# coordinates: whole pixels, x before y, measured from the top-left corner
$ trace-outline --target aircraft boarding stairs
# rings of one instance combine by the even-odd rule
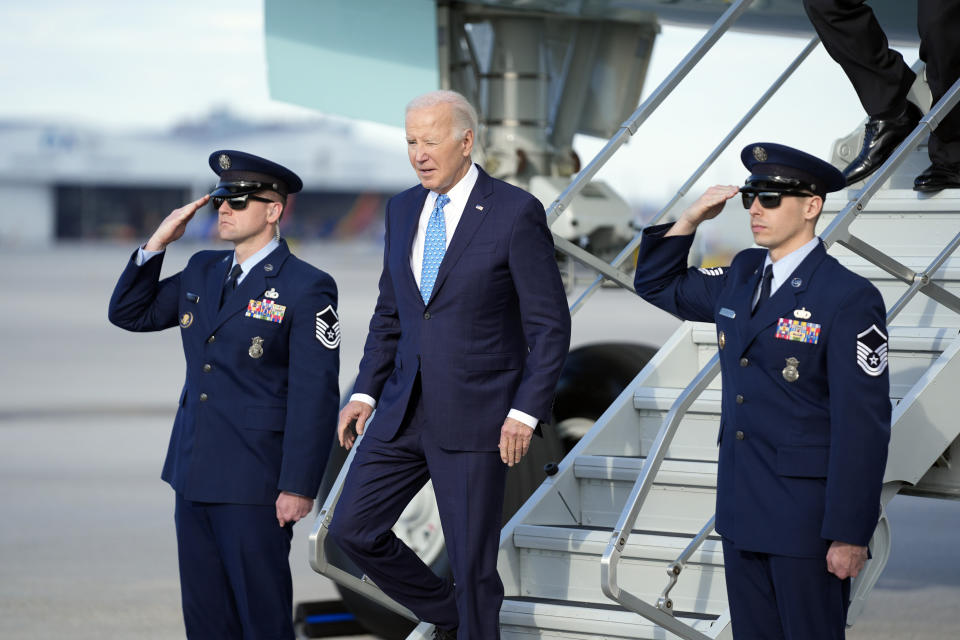
[[[498,566],[506,591],[500,619],[503,640],[732,638],[726,601],[721,544],[713,531],[720,397],[715,326],[686,322],[674,334],[501,531]],[[882,500],[884,506],[897,492],[960,499],[960,450],[957,389],[960,381],[960,258],[951,257],[960,242],[960,189],[920,197],[911,190],[913,177],[926,167],[926,136],[960,99],[960,81],[928,113],[886,164],[865,183],[829,197],[817,231],[840,262],[874,282],[888,304],[889,350],[893,428]],[[546,212],[551,223],[749,6],[751,0],[737,0],[632,116]],[[317,518],[311,538],[311,564],[317,571],[413,620],[411,613],[387,597],[365,577],[358,578],[330,564],[323,549],[326,532],[352,452]],[[653,220],[663,220],[818,44],[815,37],[703,162]],[[610,265],[555,234],[556,248],[600,275],[570,307],[574,315],[605,280],[632,291],[632,277],[621,270],[640,242],[637,236]],[[855,621],[889,554],[891,531],[883,514],[871,544],[873,557],[854,585],[849,621]],[[421,622],[408,639],[432,638],[432,626]]]
[[[500,617],[504,640],[616,638],[732,638],[726,601],[721,542],[712,530],[716,483],[717,445],[721,400],[716,330],[713,324],[684,323],[510,522],[503,528],[498,565],[507,593]],[[959,81],[875,176],[828,199],[817,231],[841,263],[871,280],[881,292],[888,306],[890,376],[893,428],[881,501],[884,507],[897,492],[960,499],[960,469],[950,466],[960,453],[957,391],[960,374],[960,259],[951,256],[960,242],[960,190],[948,190],[929,196],[912,192],[912,180],[928,165],[925,142],[928,132],[960,97]],[[871,543],[873,558],[854,584],[849,623],[854,623],[889,556],[891,530],[884,514]],[[597,269],[615,282],[616,275]],[[584,256],[580,262],[598,268]]]
[[[720,398],[720,376],[703,375],[716,367],[717,339],[713,324],[684,323],[543,485],[502,531],[499,566],[508,596],[500,613],[503,639],[672,638],[730,638],[720,541],[713,532],[698,546],[691,544],[714,514]],[[956,394],[960,377],[960,315],[923,295],[914,297],[891,322],[889,360],[894,421],[883,498],[884,505],[902,488],[918,494],[960,498],[956,472],[951,483],[944,454],[960,433]],[[893,188],[881,190],[851,228],[861,239],[919,273],[923,273],[960,229],[960,191],[947,192],[920,200],[912,190],[897,188],[925,167],[897,172]],[[843,264],[874,281],[890,309],[904,292],[904,284],[849,250],[834,246],[831,251]],[[872,543],[873,558],[857,588],[850,621],[854,621],[888,557],[891,533],[884,516]],[[670,635],[659,625],[627,608],[632,602],[685,625],[703,635]],[[952,293],[960,293],[960,259],[948,259],[931,279]],[[663,440],[662,461],[638,506],[641,478],[659,440]],[[827,200],[833,211],[823,214],[821,233],[837,216],[836,209],[846,204],[841,195]],[[680,418],[671,441],[660,433],[674,414]],[[620,607],[604,594],[604,586],[626,601]],[[702,393],[687,393],[692,380],[706,385]],[[691,402],[684,413],[675,406],[686,397]],[[927,155],[924,150],[913,153],[918,160]],[[952,453],[960,455],[960,444],[953,444]],[[687,559],[679,559],[691,543]]]

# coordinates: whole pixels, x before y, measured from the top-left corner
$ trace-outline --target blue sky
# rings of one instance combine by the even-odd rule
[[[0,7],[4,36],[0,41],[0,119],[28,119],[130,129],[160,129],[224,106],[250,118],[311,118],[316,112],[271,100],[267,94],[262,0],[171,0],[159,2],[36,0],[29,2],[3,1]],[[631,200],[665,201],[805,44],[805,40],[731,33],[636,135],[627,148],[600,173]],[[833,140],[854,130],[864,118],[858,100],[839,69],[820,48],[706,176],[703,183],[740,181],[744,175],[738,161],[739,148],[754,140],[778,141],[827,157]],[[648,95],[697,41],[702,33],[693,29],[664,26],[656,45],[644,91]],[[575,144],[586,162],[603,142],[581,137]],[[905,50],[908,63],[916,60],[916,50]],[[371,129],[394,135],[388,127]]]

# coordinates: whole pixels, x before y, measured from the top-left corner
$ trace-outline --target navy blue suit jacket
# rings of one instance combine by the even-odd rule
[[[441,263],[429,304],[425,306],[409,263],[418,222],[428,191],[419,185],[395,196],[387,204],[384,261],[377,302],[353,392],[371,395],[379,404],[368,435],[381,440],[391,441],[401,426],[418,371],[421,375],[423,404],[433,435],[442,448],[453,450],[497,451],[502,425],[511,407],[543,420],[549,419],[555,387],[569,347],[570,316],[543,207],[531,194],[481,172]]]
[[[662,237],[670,225],[660,225],[644,231],[635,280],[636,290],[644,299],[686,320],[716,323],[723,383],[716,529],[740,549],[800,557],[822,557],[833,540],[866,546],[879,518],[879,498],[886,461],[891,415],[888,369],[859,365],[860,357],[886,361],[885,306],[877,289],[867,280],[851,272],[826,253],[822,243],[804,259],[791,276],[751,318],[752,302],[760,281],[766,249],[748,249],[738,254],[728,268],[707,270],[686,267],[693,236]],[[809,331],[805,342],[777,335],[779,326],[820,325],[815,340]],[[788,380],[788,358],[796,359],[797,380]]]
[[[179,494],[192,501],[272,505],[282,490],[312,498],[316,496],[336,426],[338,406],[339,338],[320,340],[317,331],[333,324],[328,307],[336,313],[337,289],[332,277],[295,257],[283,242],[249,272],[229,298],[218,308],[221,291],[232,262],[233,251],[202,251],[192,256],[183,272],[159,281],[163,255],[156,256],[138,267],[132,258],[119,279],[110,302],[109,317],[113,324],[132,331],[156,331],[179,325],[186,362],[186,375],[162,476]],[[286,307],[279,322],[269,320],[250,306],[267,300]],[[254,339],[259,337],[261,353],[254,347]]]

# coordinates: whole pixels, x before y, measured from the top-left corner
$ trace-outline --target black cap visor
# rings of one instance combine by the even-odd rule
[[[209,195],[213,197],[233,198],[248,195],[252,195],[265,190],[274,190],[275,185],[260,182],[244,181],[220,181]]]

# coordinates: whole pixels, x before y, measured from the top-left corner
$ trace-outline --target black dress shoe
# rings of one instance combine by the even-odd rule
[[[438,627],[435,627],[434,630],[433,640],[457,640],[458,628],[450,629],[442,629]]]
[[[908,101],[908,106],[902,114],[894,118],[884,119],[870,119],[865,126],[865,134],[862,147],[858,155],[853,161],[843,172],[848,185],[864,179],[880,168],[898,146],[912,131],[917,125],[923,115],[917,106]]]
[[[913,187],[915,191],[924,192],[934,192],[949,188],[960,188],[960,165],[947,165],[934,163],[922,173],[916,177]]]

